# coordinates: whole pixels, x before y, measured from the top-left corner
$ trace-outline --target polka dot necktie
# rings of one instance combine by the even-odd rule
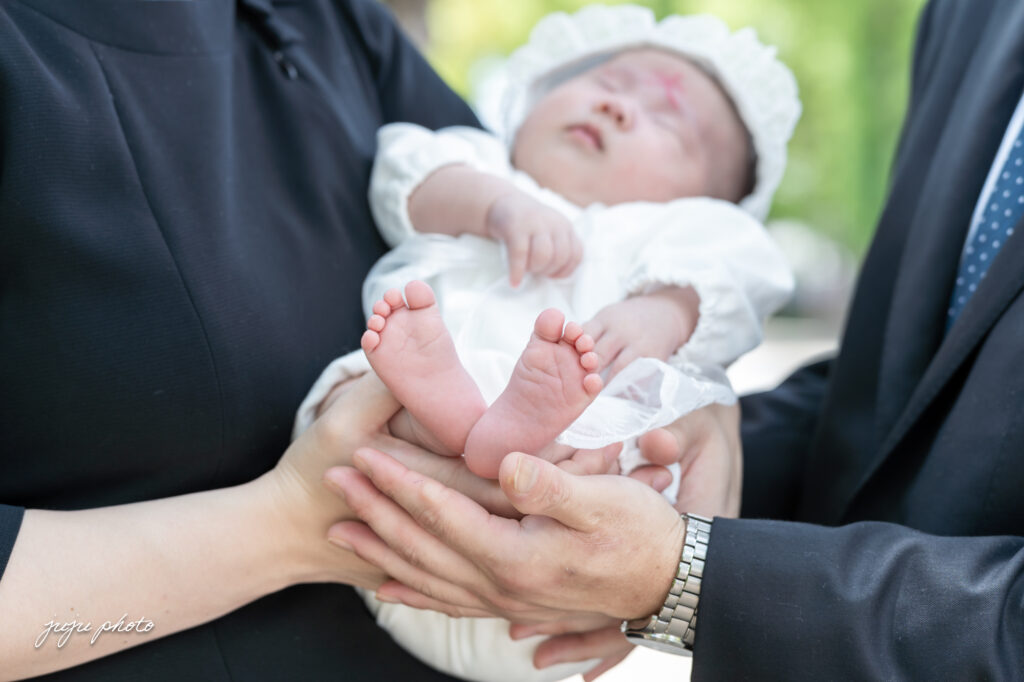
[[[978,219],[962,257],[947,315],[946,327],[948,331],[984,278],[997,253],[1014,232],[1014,227],[1024,213],[1024,129],[1022,129],[1012,147],[987,203]]]

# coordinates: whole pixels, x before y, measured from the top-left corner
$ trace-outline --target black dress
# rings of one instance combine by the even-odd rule
[[[2,572],[18,530],[23,508],[80,509],[159,498],[243,483],[271,469],[286,448],[295,408],[321,369],[333,358],[356,347],[364,323],[358,296],[364,274],[385,249],[370,216],[366,194],[378,126],[402,119],[430,127],[477,123],[467,106],[444,85],[396,29],[388,12],[371,0],[268,1],[0,0],[0,502],[0,558]],[[404,653],[376,626],[348,586],[310,584],[281,591],[208,624],[52,676],[61,679],[261,680],[266,679],[443,679]]]

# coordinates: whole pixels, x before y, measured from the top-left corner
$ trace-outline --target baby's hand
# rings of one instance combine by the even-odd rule
[[[569,220],[559,212],[519,191],[499,197],[491,206],[486,215],[486,231],[489,236],[504,243],[508,252],[510,283],[518,287],[526,272],[557,278],[566,277],[572,274],[581,261],[583,252],[582,242],[575,233]]]
[[[666,360],[688,340],[696,326],[699,312],[699,298],[692,288],[669,287],[648,295],[636,296],[605,307],[592,319],[583,325],[584,332],[591,335],[595,342],[594,351],[600,359],[600,371],[610,367],[606,382],[637,358],[648,357]]]

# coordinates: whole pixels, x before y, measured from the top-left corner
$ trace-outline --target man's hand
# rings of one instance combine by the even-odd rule
[[[742,483],[742,451],[739,433],[740,408],[738,403],[728,406],[715,403],[687,415],[667,427],[650,432],[640,437],[639,444],[642,454],[653,463],[666,466],[678,460],[681,467],[681,480],[676,507],[681,512],[689,512],[709,516],[739,517]]]
[[[582,261],[583,245],[565,215],[517,190],[497,198],[487,211],[485,232],[489,236],[504,243],[507,249],[510,281],[513,286],[519,286],[526,272],[557,278],[570,276]]]
[[[355,456],[356,469],[336,466],[324,475],[329,486],[341,495],[364,523],[344,522],[332,526],[328,536],[397,579],[382,586],[377,597],[456,615],[498,615],[517,622],[553,620],[582,612],[600,613],[618,620],[648,616],[659,608],[677,568],[685,525],[669,504],[648,486],[624,476],[576,476],[535,457],[513,452],[503,460],[499,476],[501,488],[524,518],[517,521],[493,515],[460,493],[408,469],[383,452],[362,448]]]

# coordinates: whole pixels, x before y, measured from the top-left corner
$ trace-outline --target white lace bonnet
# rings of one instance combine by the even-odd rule
[[[670,16],[658,22],[650,9],[634,5],[591,5],[571,15],[561,12],[546,16],[534,28],[526,44],[514,51],[507,62],[507,81],[502,102],[505,136],[510,145],[518,128],[536,101],[555,85],[628,48],[651,47],[676,52],[698,64],[716,78],[731,99],[750,133],[757,158],[754,190],[740,202],[740,206],[760,220],[765,219],[786,166],[787,144],[801,113],[796,81],[790,70],[776,58],[776,48],[763,45],[751,27],[732,33],[721,19],[708,15]]]

